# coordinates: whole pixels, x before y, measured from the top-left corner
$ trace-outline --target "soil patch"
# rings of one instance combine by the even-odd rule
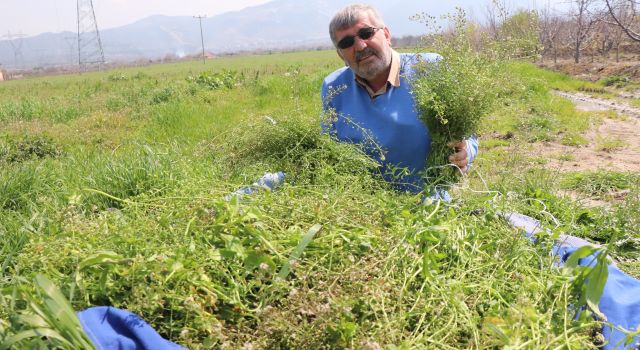
[[[622,57],[619,62],[612,61],[599,58],[591,62],[589,58],[580,63],[576,63],[571,60],[559,60],[555,63],[548,61],[538,65],[547,69],[562,72],[569,75],[592,81],[596,81],[604,77],[613,76],[626,76],[633,80],[640,80],[640,60],[634,56]]]
[[[571,93],[559,93],[564,97],[569,98],[576,103],[576,109],[590,111],[613,110],[628,117],[621,119],[606,119],[597,127],[590,130],[584,135],[588,142],[585,146],[576,147],[563,145],[555,142],[546,142],[534,145],[534,152],[549,160],[546,166],[563,171],[579,171],[603,169],[626,172],[640,172],[640,109],[616,102],[594,98],[583,94]]]
[[[621,115],[628,116],[636,118],[640,118],[640,108],[634,107],[624,102],[614,100],[610,100],[595,98],[586,94],[573,92],[571,93],[557,91],[554,93],[571,100],[575,103],[577,109],[585,111],[601,111],[612,110]],[[636,95],[629,95],[628,98],[635,98]]]

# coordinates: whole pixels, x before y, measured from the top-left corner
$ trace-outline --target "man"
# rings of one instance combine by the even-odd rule
[[[422,191],[425,182],[419,174],[427,167],[426,161],[431,145],[431,137],[425,125],[420,121],[413,97],[409,80],[413,72],[413,65],[422,60],[435,61],[440,57],[436,54],[399,54],[391,48],[391,34],[377,10],[367,5],[358,4],[345,7],[334,16],[329,27],[330,35],[338,54],[347,67],[336,70],[325,79],[322,88],[323,109],[331,120],[322,124],[324,129],[335,136],[338,140],[362,145],[367,153],[380,162],[384,179],[395,184],[398,189],[415,193]],[[477,153],[477,139],[450,143],[454,151],[448,159],[464,173]]]
[[[435,61],[439,59],[439,55],[431,54],[412,55],[396,53],[391,47],[391,33],[376,10],[368,5],[351,5],[337,12],[330,24],[330,35],[339,55],[348,66],[337,70],[325,78],[322,88],[323,109],[330,119],[322,124],[325,131],[332,133],[338,140],[362,145],[366,151],[380,162],[386,180],[395,182],[399,188],[413,192],[420,192],[425,184],[418,173],[425,168],[431,140],[428,130],[420,120],[411,93],[410,79],[413,73],[412,66],[420,60]],[[632,344],[622,345],[626,335],[623,330],[636,330],[640,325],[640,281],[624,274],[613,263],[607,266],[608,276],[599,304],[600,311],[608,318],[609,323],[601,330],[607,341],[605,350],[637,346]],[[464,173],[477,153],[477,141],[473,138],[449,144],[456,150],[448,159]],[[572,253],[591,243],[576,237],[562,235],[561,239],[557,240],[553,252],[564,263]],[[539,230],[540,223],[533,219],[517,213],[503,213],[513,226],[524,229],[528,237],[533,238]],[[579,265],[592,266],[598,251],[579,260]],[[635,333],[633,341],[640,342],[640,337]],[[398,177],[395,171],[399,168],[404,169]]]

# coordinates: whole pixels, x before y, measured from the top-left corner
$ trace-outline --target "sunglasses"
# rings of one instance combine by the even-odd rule
[[[355,42],[355,37],[357,36],[363,40],[367,40],[374,36],[377,30],[381,29],[383,28],[365,27],[358,30],[356,36],[352,36],[350,35],[343,38],[337,43],[337,47],[341,49],[346,49],[351,47]]]

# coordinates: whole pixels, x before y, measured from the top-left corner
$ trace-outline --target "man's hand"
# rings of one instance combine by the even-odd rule
[[[449,161],[453,164],[457,166],[459,170],[462,174],[466,173],[468,169],[468,164],[469,162],[467,154],[467,144],[465,140],[460,141],[455,141],[448,143],[448,146],[454,149],[454,153],[449,156]]]

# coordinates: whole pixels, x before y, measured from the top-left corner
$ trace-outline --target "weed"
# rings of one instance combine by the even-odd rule
[[[8,299],[4,296],[0,296],[2,304],[11,303],[9,307],[13,309],[12,320],[12,326],[17,333],[3,339],[1,348],[45,348],[50,347],[66,349],[95,349],[94,345],[83,330],[77,317],[70,304],[57,287],[48,279],[41,275],[37,275],[34,280],[35,290],[34,294],[18,286],[14,286],[13,299]],[[27,308],[23,310],[20,304],[26,304]],[[19,300],[23,303],[15,303]]]
[[[143,146],[133,149],[119,157],[97,159],[91,164],[86,164],[94,170],[99,169],[98,171],[87,171],[88,176],[84,183],[84,188],[89,191],[84,195],[84,206],[89,209],[96,210],[103,210],[109,208],[121,208],[126,204],[128,199],[139,195],[152,193],[159,194],[174,180],[171,174],[171,161],[166,159],[148,146]]]
[[[603,169],[603,170],[584,172],[576,172],[567,174],[562,184],[564,188],[576,190],[592,196],[601,196],[609,194],[612,192],[628,189],[639,180],[638,176],[628,173],[624,173],[612,171],[608,171]]]
[[[584,85],[579,86],[577,90],[579,91],[591,93],[597,93],[602,94],[606,93],[606,90],[605,89],[601,87],[588,84],[584,84]]]
[[[36,116],[42,115],[43,108],[41,103],[33,99],[23,98],[19,102],[11,101],[0,105],[0,120],[7,122],[19,120],[29,121],[38,117]]]
[[[548,163],[548,159],[545,157],[533,156],[535,157],[530,157],[529,160],[532,163],[538,165],[544,165]]]
[[[50,157],[57,157],[62,154],[62,150],[51,138],[44,136],[25,136],[18,140],[9,139],[8,142],[0,144],[0,162],[16,163],[34,159],[40,159]]]
[[[610,152],[624,148],[626,145],[626,143],[620,139],[614,138],[605,138],[600,136],[596,138],[595,149],[599,151]]]
[[[628,117],[624,115],[618,113],[614,110],[606,110],[608,111],[604,111],[596,112],[595,114],[604,118],[615,120],[624,121],[628,120]]]
[[[277,118],[274,124],[261,120],[228,135],[228,141],[221,143],[220,153],[225,155],[223,159],[237,166],[244,164],[268,164],[268,168],[282,170],[292,175],[299,184],[314,183],[317,178],[329,178],[337,173],[348,174],[359,174],[371,172],[379,166],[355,146],[336,143],[329,136],[322,133],[318,122],[314,119],[294,118]]]
[[[614,86],[617,88],[621,88],[625,86],[625,85],[629,83],[629,78],[625,76],[615,75],[611,75],[613,76],[608,76],[601,79],[600,79],[599,83],[603,84],[603,85],[608,87],[610,86]]]
[[[230,89],[234,88],[242,83],[243,79],[243,76],[235,71],[226,70],[217,73],[207,72],[203,72],[196,76],[191,75],[186,79],[191,83],[196,84],[204,88],[211,90],[215,90],[223,88]]]
[[[575,161],[575,159],[576,159],[574,155],[570,153],[563,153],[558,155],[558,159],[562,161]]]
[[[158,89],[152,92],[151,103],[154,104],[165,103],[169,101],[173,97],[177,94],[176,89],[172,87],[168,86],[170,87],[166,87]]]
[[[44,195],[57,192],[54,175],[51,164],[44,162],[23,162],[8,166],[3,166],[0,170],[0,209],[24,212],[29,210],[38,206],[40,200],[45,200]]]
[[[119,72],[113,72],[115,73],[111,73],[108,77],[108,80],[111,81],[115,82],[122,81],[127,81],[130,79],[126,74]]]
[[[489,149],[499,147],[506,147],[510,145],[511,145],[510,141],[501,139],[489,139],[487,140],[482,140],[482,145],[484,149]]]
[[[568,133],[561,136],[560,142],[562,145],[571,146],[583,146],[588,144],[588,143],[587,139],[583,136],[579,134],[575,133]]]

